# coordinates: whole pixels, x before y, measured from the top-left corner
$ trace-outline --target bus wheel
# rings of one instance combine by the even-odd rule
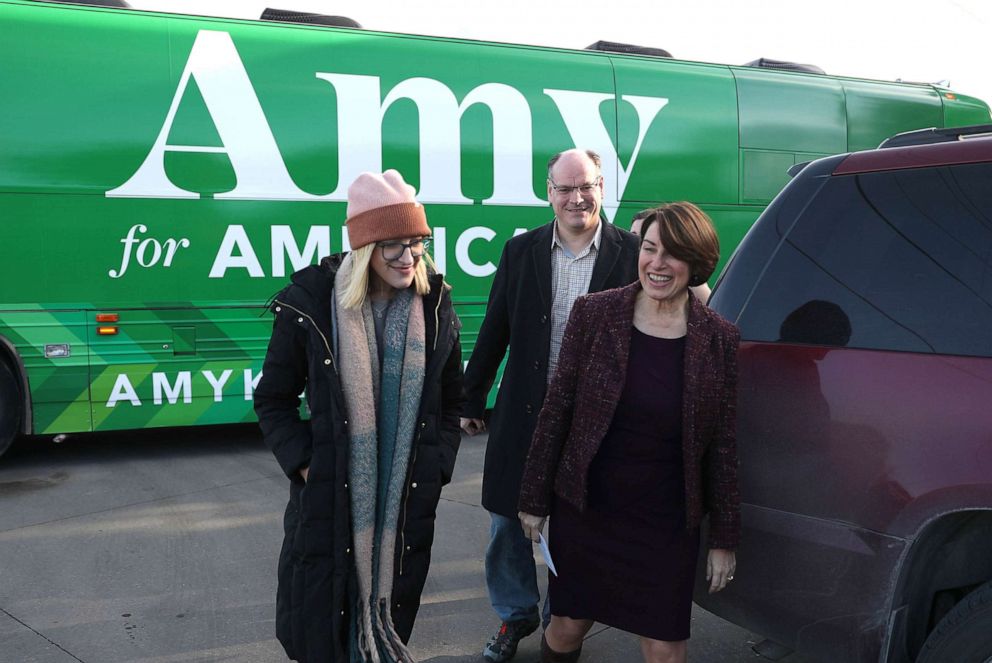
[[[20,393],[14,376],[4,361],[0,360],[0,456],[8,449],[19,429],[21,410]]]
[[[992,660],[992,640],[988,637],[992,629],[992,580],[980,586],[966,596],[945,615],[928,637],[916,661],[918,663],[938,663],[953,661],[986,663]]]

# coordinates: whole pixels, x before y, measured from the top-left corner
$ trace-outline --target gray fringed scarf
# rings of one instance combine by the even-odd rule
[[[370,302],[366,301],[360,310],[345,308],[339,303],[343,287],[353,269],[353,258],[348,254],[335,278],[335,304],[340,371],[350,425],[349,493],[358,591],[351,640],[351,661],[363,663],[413,663],[414,659],[395,631],[391,614],[391,598],[398,519],[424,381],[425,365],[425,326],[421,299],[412,288],[397,292],[387,315],[383,337],[383,364],[380,371],[375,331]]]

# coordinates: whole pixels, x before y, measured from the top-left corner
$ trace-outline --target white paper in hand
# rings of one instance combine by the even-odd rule
[[[545,562],[550,571],[557,577],[558,575],[551,557],[549,547],[546,539],[542,533],[539,533],[539,544],[542,555]]]

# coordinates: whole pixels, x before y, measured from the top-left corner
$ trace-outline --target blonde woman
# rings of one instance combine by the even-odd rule
[[[285,536],[278,567],[276,634],[290,659],[308,663],[412,662],[407,647],[429,566],[435,514],[442,486],[450,480],[460,439],[461,377],[460,327],[444,279],[433,271],[426,251],[431,233],[424,210],[398,172],[391,170],[381,174],[362,173],[349,188],[347,218],[350,253],[331,256],[293,275],[291,284],[274,298],[275,323],[254,405],[266,441],[290,481],[290,496],[284,519]],[[301,418],[299,395],[305,391],[310,413],[308,421]]]

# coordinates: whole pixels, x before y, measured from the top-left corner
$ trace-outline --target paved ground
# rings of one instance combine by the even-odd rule
[[[273,635],[275,568],[287,482],[252,426],[74,436],[59,446],[41,438],[20,441],[0,462],[0,663],[139,663],[276,662],[286,660]],[[479,503],[485,437],[464,440],[454,480],[445,490],[439,510],[433,563],[411,647],[423,663],[479,663],[481,646],[496,624],[484,592],[482,558],[488,531],[488,516]],[[693,663],[737,663],[760,660],[749,648],[759,638],[696,608],[690,657]],[[583,661],[610,663],[640,660],[635,638],[608,628],[596,628],[587,641]],[[538,662],[537,635],[525,640],[516,661]],[[785,663],[810,663],[793,655]]]

